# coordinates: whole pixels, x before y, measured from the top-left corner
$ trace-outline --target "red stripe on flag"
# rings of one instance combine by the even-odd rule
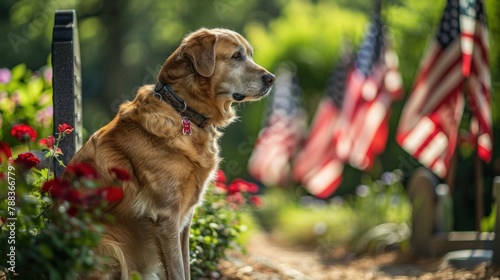
[[[304,146],[300,152],[296,156],[294,160],[293,171],[294,178],[300,182],[303,181],[304,176],[320,162],[321,162],[331,148],[331,140],[333,136],[334,127],[338,117],[338,110],[330,98],[326,97],[321,101],[314,119],[312,127]]]

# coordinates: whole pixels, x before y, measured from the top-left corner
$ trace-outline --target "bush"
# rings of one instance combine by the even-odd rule
[[[98,188],[94,177],[90,177],[78,171],[85,167],[74,166],[73,170],[78,172],[78,179],[72,182],[51,178],[51,173],[47,168],[39,169],[34,168],[42,163],[30,152],[18,154],[15,160],[6,158],[11,156],[10,148],[2,141],[3,148],[0,152],[2,167],[2,179],[0,183],[2,190],[7,190],[0,199],[0,215],[2,222],[0,229],[1,240],[9,240],[0,249],[2,259],[0,269],[7,273],[7,278],[20,279],[68,279],[75,278],[77,273],[86,271],[100,265],[101,260],[92,254],[91,248],[97,245],[103,230],[94,217],[102,216],[102,210],[108,202],[113,202],[121,197],[121,189],[114,187]],[[60,132],[57,139],[48,147],[47,158],[57,158],[59,154],[58,149],[59,143],[68,132]],[[28,138],[20,132],[17,134],[20,140]],[[90,189],[95,191],[84,191],[83,188]],[[30,127],[24,125],[23,130]],[[110,197],[111,192],[116,195]]]
[[[0,131],[0,139],[7,142],[12,146],[17,144],[16,140],[10,136],[11,125],[14,124],[24,123],[34,128],[39,134],[45,137],[52,133],[52,116],[53,112],[52,101],[52,70],[50,66],[46,66],[37,71],[33,72],[27,68],[23,63],[15,67],[11,70],[4,68],[0,69],[0,125],[2,128]]]
[[[233,180],[230,184],[226,185],[226,179],[223,172],[219,171],[215,184],[207,192],[202,206],[197,209],[192,223],[190,239],[191,274],[194,279],[205,277],[217,277],[217,267],[219,260],[225,257],[226,249],[236,248],[242,245],[239,241],[242,234],[246,229],[246,225],[241,222],[243,218],[244,210],[248,210],[249,205],[260,206],[260,198],[254,195],[258,192],[258,187],[254,184],[238,179]]]

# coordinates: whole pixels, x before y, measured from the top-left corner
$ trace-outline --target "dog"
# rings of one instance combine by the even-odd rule
[[[103,185],[109,185],[114,181],[109,168],[118,167],[130,172],[131,179],[122,184],[123,197],[120,201],[109,205],[105,211],[114,217],[115,222],[103,221],[105,233],[99,246],[94,250],[96,255],[107,257],[106,268],[80,277],[80,279],[129,279],[132,272],[137,272],[145,279],[190,280],[189,251],[189,231],[194,209],[202,200],[204,191],[213,180],[220,161],[218,141],[222,135],[221,130],[236,118],[232,103],[258,100],[267,95],[275,79],[274,75],[253,61],[253,49],[246,39],[236,32],[225,29],[208,29],[202,28],[185,36],[178,48],[167,58],[159,73],[156,85],[145,85],[138,89],[135,99],[121,105],[115,118],[108,124],[94,133],[68,164],[85,163],[95,168]]]

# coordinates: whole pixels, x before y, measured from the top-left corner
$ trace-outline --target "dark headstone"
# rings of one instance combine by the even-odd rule
[[[54,127],[54,136],[58,131],[57,126],[62,123],[66,123],[74,127],[74,131],[70,134],[60,143],[60,147],[64,154],[62,160],[66,165],[82,145],[82,119],[81,76],[80,53],[78,34],[76,14],[74,10],[61,10],[55,12],[55,20],[53,32],[52,47],[53,89],[53,101],[54,115],[53,119]],[[54,168],[56,177],[62,175],[64,168],[56,162]]]

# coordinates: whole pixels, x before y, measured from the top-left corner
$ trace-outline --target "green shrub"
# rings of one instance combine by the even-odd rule
[[[258,190],[257,185],[238,179],[233,180],[230,184],[226,185],[225,175],[219,170],[216,182],[207,192],[203,204],[196,210],[192,224],[190,239],[190,253],[191,273],[193,278],[196,279],[203,277],[213,277],[217,275],[217,267],[219,260],[225,257],[225,253],[227,249],[238,248],[242,246],[241,239],[242,235],[247,229],[247,225],[241,222],[245,218],[244,211],[250,210],[249,206],[254,205],[259,205],[260,201],[258,197],[254,195]]]
[[[0,180],[1,195],[0,202],[0,216],[2,220],[0,227],[0,239],[8,241],[0,247],[1,260],[0,271],[4,271],[9,279],[71,279],[76,277],[77,273],[87,271],[100,265],[101,260],[94,255],[91,248],[96,246],[103,232],[102,228],[95,218],[101,216],[107,201],[115,201],[121,197],[121,188],[103,188],[97,189],[96,177],[81,176],[71,182],[51,178],[51,172],[46,168],[40,170],[34,167],[42,162],[30,152],[20,154],[14,159],[6,160],[11,156],[8,146],[2,141],[2,148],[0,152],[2,181]],[[63,139],[67,132],[61,132],[51,145],[47,152],[47,157],[57,159],[59,141]],[[27,137],[20,133],[13,133],[19,136],[19,141]],[[92,191],[83,191],[83,187],[96,190]],[[112,200],[109,194],[114,194]]]
[[[52,70],[50,66],[43,67],[39,70],[34,72],[26,68],[25,64],[19,64],[11,70],[4,68],[0,69],[0,139],[8,143],[13,147],[17,144],[16,140],[10,136],[11,125],[21,123],[27,124],[35,129],[39,135],[45,137],[52,133],[52,115],[53,111],[52,104]]]

